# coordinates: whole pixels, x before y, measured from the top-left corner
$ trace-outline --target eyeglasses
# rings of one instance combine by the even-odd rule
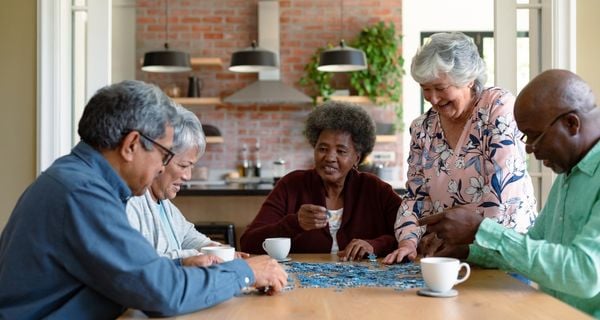
[[[163,153],[163,157],[162,162],[163,166],[167,166],[172,159],[175,155],[176,154],[169,149],[142,133],[138,131],[138,132],[141,136],[155,145],[160,149],[161,149]]]
[[[521,141],[531,148],[532,149],[541,141],[544,136],[548,131],[558,120],[567,115],[571,113],[577,112],[577,110],[570,110],[560,114],[556,117],[554,119],[542,132],[542,133],[537,136],[532,142],[529,142],[530,138],[526,135],[525,134],[521,137]]]

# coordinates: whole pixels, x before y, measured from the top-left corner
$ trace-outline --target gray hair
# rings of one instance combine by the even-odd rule
[[[172,101],[156,86],[139,81],[129,80],[101,88],[95,94],[89,101],[84,110],[78,126],[78,133],[82,141],[97,149],[105,149],[112,150],[118,147],[125,135],[132,131],[138,131],[153,139],[161,138],[165,133],[166,126],[176,122],[178,117]],[[152,150],[152,144],[144,139],[140,139],[142,144],[146,150]]]
[[[204,154],[206,143],[205,137],[201,123],[197,116],[192,112],[177,104],[175,108],[180,118],[178,122],[173,125],[174,129],[174,134],[172,151],[177,154],[184,152],[193,148],[198,148],[198,155]]]
[[[561,92],[561,94],[557,100],[567,106],[569,106],[575,110],[585,113],[593,110],[596,106],[596,98],[590,86],[579,75],[572,73],[565,75],[565,90],[558,90],[555,92]]]
[[[328,101],[320,106],[316,107],[308,116],[304,133],[305,136],[313,148],[314,148],[322,131],[327,129],[332,130],[336,130],[349,133],[356,150],[360,155],[359,164],[373,149],[376,137],[375,128],[375,124],[373,120],[365,110],[358,105],[344,102]]]
[[[411,68],[411,74],[415,81],[422,83],[430,82],[440,77],[441,74],[446,73],[450,78],[454,85],[463,86],[474,80],[473,90],[475,91],[475,96],[479,96],[483,89],[487,78],[487,73],[485,63],[479,54],[476,46],[470,38],[461,32],[452,32],[450,33],[437,33],[432,35],[429,42],[421,47],[417,52],[412,61]]]

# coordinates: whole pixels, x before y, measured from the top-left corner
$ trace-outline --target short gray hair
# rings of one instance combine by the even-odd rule
[[[446,73],[450,78],[454,85],[463,86],[472,81],[474,81],[473,89],[477,97],[483,90],[487,77],[487,73],[485,63],[479,54],[476,46],[471,38],[460,32],[452,32],[450,33],[437,33],[432,35],[429,42],[420,48],[412,61],[411,68],[411,74],[415,81],[422,84],[439,78],[441,74]]]
[[[308,116],[304,133],[305,136],[313,148],[314,148],[322,131],[327,129],[332,130],[336,130],[349,133],[354,144],[355,149],[360,155],[359,164],[372,151],[375,143],[376,134],[374,121],[366,111],[358,105],[345,102],[329,101],[319,106],[317,106]]]
[[[84,110],[78,126],[78,133],[82,141],[99,150],[105,149],[112,150],[118,147],[125,135],[132,131],[138,131],[154,140],[165,135],[166,126],[175,123],[178,117],[172,101],[156,86],[139,81],[129,80],[101,88],[95,94],[89,101]],[[146,150],[152,150],[152,143],[141,138],[141,142]]]
[[[205,150],[206,142],[205,137],[200,120],[198,118],[194,113],[177,104],[175,108],[179,117],[179,121],[173,125],[174,130],[174,134],[172,151],[177,154],[184,152],[193,148],[198,148],[198,155],[202,155]]]

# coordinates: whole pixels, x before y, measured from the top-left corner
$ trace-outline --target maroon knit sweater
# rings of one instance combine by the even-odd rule
[[[314,169],[294,171],[282,178],[268,196],[257,215],[242,235],[240,240],[242,252],[258,254],[263,254],[262,242],[268,237],[291,237],[291,253],[327,253],[331,251],[332,239],[328,226],[324,228],[306,231],[301,228],[298,222],[297,212],[302,204],[311,204],[325,206],[325,191],[323,181]],[[353,168],[347,175],[343,191],[344,209],[340,228],[337,233],[337,241],[341,252],[354,239],[360,239],[365,240],[373,246],[375,254],[380,257],[384,256],[398,247],[394,234],[394,223],[401,200],[389,184],[385,183],[373,174],[359,172]]]

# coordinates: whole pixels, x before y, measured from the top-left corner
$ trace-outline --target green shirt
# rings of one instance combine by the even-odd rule
[[[543,291],[583,311],[600,319],[600,143],[597,143],[571,171],[570,175],[560,174],[553,185],[546,204],[530,230],[524,235],[502,226],[489,219],[485,219],[481,224],[475,238],[475,243],[471,245],[468,261],[485,266],[494,267],[517,272],[538,283]]]

